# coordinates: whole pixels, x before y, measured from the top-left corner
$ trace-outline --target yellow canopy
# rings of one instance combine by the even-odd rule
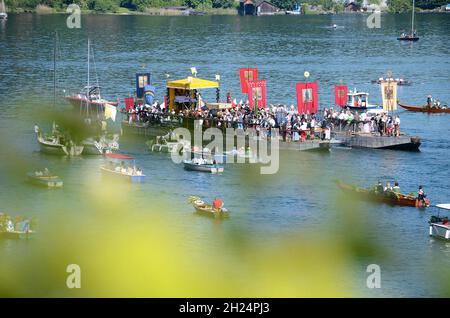
[[[194,77],[189,77],[187,78],[173,81],[167,82],[167,88],[176,88],[190,90],[198,89],[211,88],[217,88],[219,87],[219,83],[217,82],[203,79]]]

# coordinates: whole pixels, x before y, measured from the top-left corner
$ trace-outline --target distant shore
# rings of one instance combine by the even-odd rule
[[[179,10],[168,8],[154,8],[150,7],[145,9],[144,12],[126,9],[128,8],[119,7],[117,10],[104,12],[92,10],[81,10],[81,14],[100,15],[131,15],[154,16],[184,16],[215,15],[225,15],[234,16],[238,15],[238,10],[234,8],[225,9],[221,8],[213,9],[214,8],[200,10],[189,8],[185,10]],[[28,9],[18,8],[10,13],[22,14],[20,13],[52,14],[67,14],[65,9],[56,9],[43,5],[39,5],[34,9]],[[323,11],[307,9],[304,15],[319,15],[365,14],[371,13],[370,11],[344,12]],[[433,9],[434,10],[423,10],[419,9],[418,14],[423,13],[450,13],[445,11]],[[281,11],[274,14],[275,15],[285,15],[285,11]],[[387,11],[383,11],[382,14],[398,14],[396,13],[391,13]]]

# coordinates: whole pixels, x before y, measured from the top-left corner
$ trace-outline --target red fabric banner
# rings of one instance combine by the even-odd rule
[[[334,89],[335,95],[335,105],[343,107],[345,107],[347,103],[347,97],[348,89],[346,85],[335,85],[335,91]]]
[[[258,80],[256,81],[250,81],[247,83],[248,85],[247,89],[248,93],[249,105],[252,110],[253,108],[256,100],[259,108],[265,108],[266,106],[266,81],[264,80]]]
[[[128,112],[129,110],[134,108],[134,98],[132,97],[128,97],[124,99],[126,111]]]
[[[297,100],[298,112],[299,114],[306,113],[312,114],[313,113],[317,113],[318,105],[318,82],[308,82],[306,83],[296,83]]]
[[[241,87],[242,93],[248,93],[247,87],[248,89],[247,83],[250,81],[256,81],[258,77],[258,69],[256,68],[239,68]]]

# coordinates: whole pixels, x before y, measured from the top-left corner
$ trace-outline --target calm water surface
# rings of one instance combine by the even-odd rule
[[[161,101],[167,73],[173,79],[187,76],[191,65],[197,68],[199,77],[213,79],[216,73],[221,75],[222,94],[229,90],[238,100],[243,97],[239,90],[238,67],[258,66],[261,78],[267,79],[268,102],[295,104],[295,83],[302,80],[304,70],[311,72],[311,79],[319,81],[319,101],[322,108],[333,103],[333,85],[340,81],[370,93],[371,103],[380,102],[379,86],[369,83],[390,71],[413,82],[411,87],[399,87],[398,96],[405,103],[420,105],[429,94],[450,103],[450,14],[418,14],[417,26],[421,39],[416,43],[400,43],[395,37],[409,25],[409,15],[382,15],[381,29],[367,29],[363,15],[289,17],[237,17],[227,16],[183,17],[83,16],[81,30],[65,29],[65,15],[11,15],[7,23],[0,25],[0,128],[1,141],[0,211],[37,216],[43,223],[46,210],[53,206],[62,216],[77,215],[89,221],[90,205],[83,200],[93,189],[86,184],[102,182],[99,170],[102,158],[58,158],[40,154],[33,135],[32,127],[40,108],[52,107],[53,30],[59,31],[58,95],[62,97],[64,91],[77,91],[86,81],[86,44],[88,36],[93,42],[95,53],[95,67],[104,96],[113,99],[126,96],[133,90],[134,72],[144,69],[151,71]],[[186,237],[185,248],[197,254],[202,244],[216,245],[211,236],[232,236],[238,230],[254,240],[268,240],[286,234],[336,232],[337,238],[343,239],[353,231],[363,231],[365,243],[376,243],[386,257],[380,260],[361,250],[354,253],[351,287],[359,294],[369,296],[440,296],[445,279],[433,280],[450,266],[450,244],[429,238],[427,222],[433,209],[426,210],[359,203],[358,223],[339,231],[345,218],[335,203],[346,199],[336,191],[334,179],[348,179],[365,186],[373,184],[379,179],[398,180],[404,192],[414,192],[419,184],[423,184],[433,203],[450,203],[450,116],[414,114],[399,110],[403,131],[423,138],[422,151],[415,153],[390,151],[334,150],[329,153],[282,153],[279,173],[272,176],[260,176],[257,168],[246,165],[231,165],[222,176],[186,172],[163,155],[149,153],[143,143],[129,138],[122,140],[121,149],[134,156],[149,177],[146,184],[133,186],[129,206],[143,214],[152,213],[152,203],[159,197],[170,198],[171,204],[165,209],[168,215],[174,216],[173,229],[182,234],[189,230],[195,234]],[[37,167],[50,166],[66,181],[62,191],[44,191],[30,187],[20,178],[13,179],[7,172],[8,163],[17,160]],[[197,193],[209,200],[216,194],[222,197],[234,216],[227,222],[219,223],[192,216],[191,207],[186,205],[186,197]],[[23,257],[34,243],[0,242],[0,259]],[[382,289],[374,291],[365,288],[366,266],[371,263],[381,264],[382,272]],[[205,92],[206,99],[214,99],[214,92]],[[332,23],[343,27],[336,30],[328,28]],[[62,102],[57,107],[65,110],[68,106]]]

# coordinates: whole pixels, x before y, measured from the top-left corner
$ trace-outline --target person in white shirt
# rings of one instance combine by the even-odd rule
[[[400,133],[400,119],[398,115],[397,114],[394,120],[395,136],[399,137]]]

